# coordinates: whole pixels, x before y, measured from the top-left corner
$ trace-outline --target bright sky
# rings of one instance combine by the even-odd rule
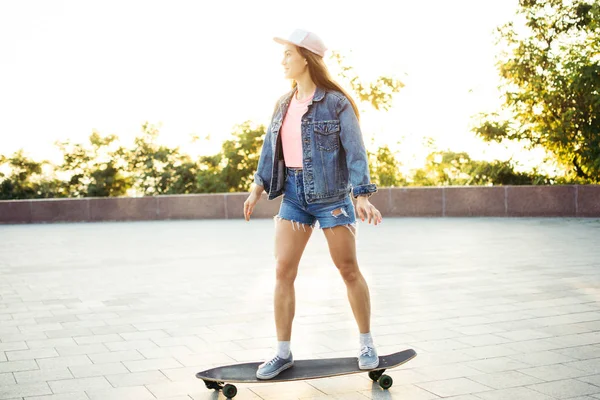
[[[56,160],[55,140],[85,141],[94,128],[104,135],[117,134],[126,145],[139,133],[144,120],[161,126],[161,141],[191,154],[212,153],[227,139],[234,125],[247,120],[268,124],[275,100],[289,88],[289,82],[284,79],[280,63],[282,47],[271,40],[274,35],[286,36],[297,27],[312,30],[321,36],[329,48],[345,54],[362,79],[369,80],[381,75],[397,77],[405,83],[389,113],[377,113],[363,106],[363,132],[368,143],[396,145],[402,139],[401,160],[407,164],[421,161],[423,138],[433,137],[439,149],[466,150],[475,158],[509,157],[512,152],[484,144],[469,131],[473,114],[498,109],[498,86],[492,32],[496,27],[512,19],[518,0],[433,0],[428,2],[394,1],[305,0],[301,2],[227,0],[207,2],[189,0],[159,1],[107,0],[103,1],[17,0],[0,2],[0,154],[7,155],[22,147],[32,157]],[[213,142],[190,143],[190,135],[211,136]]]

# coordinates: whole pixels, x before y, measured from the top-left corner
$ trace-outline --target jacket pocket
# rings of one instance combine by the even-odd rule
[[[339,120],[332,120],[330,121],[319,121],[315,122],[314,126],[315,140],[316,146],[319,150],[328,151],[333,151],[339,148],[339,142],[340,124]]]

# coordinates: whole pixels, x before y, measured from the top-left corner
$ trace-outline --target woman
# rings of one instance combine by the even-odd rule
[[[326,48],[320,38],[312,32],[296,29],[288,39],[274,38],[277,42],[284,45],[283,65],[286,79],[292,79],[292,90],[278,100],[264,141],[252,190],[244,205],[244,215],[247,222],[263,191],[267,191],[269,201],[283,195],[279,213],[275,218],[276,226],[275,240],[276,282],[274,297],[274,311],[278,342],[277,355],[259,366],[257,373],[258,379],[271,379],[294,364],[290,344],[295,305],[294,283],[302,254],[316,224],[323,229],[332,259],[346,284],[349,301],[360,332],[360,347],[358,362],[361,369],[376,368],[379,362],[370,331],[370,299],[368,286],[358,267],[355,244],[355,210],[350,194],[356,199],[356,210],[360,218],[376,225],[382,221],[381,213],[367,200],[378,189],[370,181],[367,156],[359,124],[357,107],[349,95],[331,78],[323,59]]]

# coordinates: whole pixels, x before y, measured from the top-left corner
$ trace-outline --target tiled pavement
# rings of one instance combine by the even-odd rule
[[[271,354],[275,341],[272,314],[273,260],[273,220],[221,220],[0,226],[0,399],[53,400],[126,399],[199,400],[224,398],[193,377],[196,371],[223,364],[258,360]],[[390,391],[383,391],[363,374],[291,383],[240,385],[237,399],[314,399],[493,400],[600,399],[600,220],[582,219],[387,219],[378,227],[360,224],[358,240],[359,264],[370,285],[373,308],[373,332],[380,354],[414,347],[419,356],[402,367],[389,371],[395,382]],[[315,231],[303,258],[296,287],[297,309],[292,347],[296,358],[354,355],[358,349],[357,331],[346,297],[345,286],[331,262],[322,232]]]

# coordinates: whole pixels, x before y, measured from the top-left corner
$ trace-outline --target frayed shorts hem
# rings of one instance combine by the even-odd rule
[[[325,229],[329,229],[333,231],[332,229],[338,226],[343,226],[347,228],[353,235],[356,235],[358,228],[357,222],[348,223],[342,222],[329,226],[321,226],[319,220],[315,220],[314,222],[306,222],[298,221],[282,217],[278,214],[273,217],[276,224],[279,221],[284,220],[288,221],[292,223],[292,227],[294,231],[302,229],[306,232],[306,228],[309,227],[313,230],[316,229],[324,230]],[[352,226],[353,230],[349,228]]]

